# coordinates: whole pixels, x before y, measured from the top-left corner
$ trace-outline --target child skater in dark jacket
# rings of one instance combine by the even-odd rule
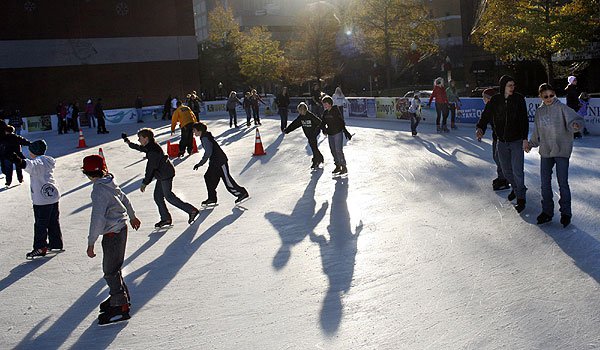
[[[172,218],[165,203],[165,200],[174,206],[186,212],[189,216],[188,224],[192,224],[198,215],[200,211],[192,205],[179,199],[172,191],[173,178],[175,177],[175,168],[159,144],[155,142],[153,130],[149,128],[142,128],[137,133],[140,144],[139,145],[129,141],[126,134],[121,135],[124,140],[131,148],[145,153],[148,160],[146,167],[145,176],[140,189],[142,193],[155,177],[157,181],[154,192],[154,200],[158,208],[160,216],[160,221],[155,224],[156,228],[167,226],[172,224]]]
[[[108,172],[103,156],[95,155],[84,157],[82,171],[93,184],[91,195],[92,203],[92,211],[88,238],[87,255],[91,258],[95,258],[94,245],[98,238],[102,235],[102,243],[103,257],[102,266],[105,280],[108,286],[110,297],[100,304],[100,313],[98,317],[100,325],[121,321],[129,319],[130,298],[128,289],[123,279],[121,270],[124,260],[128,233],[127,226],[127,218],[135,230],[139,229],[141,222],[136,216],[135,212],[128,198],[114,182],[114,176]]]
[[[193,124],[193,129],[194,135],[200,137],[201,143],[204,150],[204,155],[200,162],[195,165],[192,169],[196,170],[209,160],[209,166],[204,176],[208,194],[208,199],[202,202],[202,206],[215,205],[217,202],[217,197],[216,188],[221,178],[222,178],[228,191],[236,197],[235,204],[239,204],[249,198],[248,191],[243,187],[239,186],[231,176],[229,169],[227,157],[210,132],[207,131],[207,125],[201,122]]]
[[[318,138],[321,128],[321,119],[308,110],[308,106],[302,101],[297,108],[299,115],[291,124],[284,129],[284,133],[287,134],[301,126],[313,154],[311,169],[317,169],[324,160],[323,156],[318,148]]]

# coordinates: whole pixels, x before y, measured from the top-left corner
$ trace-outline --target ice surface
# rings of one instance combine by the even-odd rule
[[[105,136],[84,130],[89,149],[76,149],[78,135],[35,134],[29,138],[45,137],[49,144],[48,154],[58,158],[56,176],[64,197],[60,201],[61,219],[66,251],[53,257],[25,261],[25,253],[31,250],[33,221],[27,174],[25,184],[1,192],[0,279],[0,348],[47,349],[465,349],[588,349],[600,347],[600,284],[599,207],[600,137],[577,139],[569,170],[573,201],[573,224],[564,230],[558,222],[558,203],[553,222],[539,228],[534,221],[540,212],[539,157],[536,150],[526,156],[527,209],[519,216],[505,198],[509,191],[492,192],[491,181],[495,176],[488,135],[482,144],[473,139],[473,126],[466,125],[448,134],[435,134],[433,125],[422,125],[418,138],[411,137],[408,122],[352,119],[347,122],[355,137],[344,147],[349,171],[347,179],[331,179],[332,158],[324,136],[319,146],[325,157],[325,169],[311,173],[309,149],[301,129],[285,136],[279,132],[279,120],[265,118],[260,132],[267,155],[253,158],[255,129],[229,129],[226,119],[206,120],[228,156],[234,180],[248,189],[252,197],[239,208],[221,183],[218,190],[220,206],[202,212],[194,225],[188,227],[186,214],[170,206],[175,226],[155,232],[152,225],[159,219],[152,197],[153,183],[144,194],[139,191],[145,164],[142,154],[128,148],[118,136],[124,130],[134,139],[137,125],[124,125]],[[98,304],[109,294],[102,276],[100,243],[96,243],[96,259],[85,256],[90,212],[90,185],[80,171],[82,157],[97,152],[102,146],[109,168],[130,198],[143,224],[138,232],[130,230],[124,274],[132,296],[132,319],[103,328],[97,325]],[[176,162],[175,194],[197,206],[207,197],[203,176],[206,167],[193,171],[200,154]],[[169,127],[153,121],[162,144],[169,138]]]

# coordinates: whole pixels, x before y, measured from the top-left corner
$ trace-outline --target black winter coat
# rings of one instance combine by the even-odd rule
[[[14,134],[5,134],[0,139],[0,158],[10,158],[14,152],[21,158],[24,159],[25,157],[21,151],[21,146],[28,146],[32,143],[24,137]]]
[[[345,122],[343,118],[340,113],[338,108],[333,107],[329,110],[324,110],[322,118],[322,128],[324,132],[328,135],[333,135],[337,134],[341,132],[345,129]]]
[[[567,94],[566,97],[566,102],[567,106],[568,106],[577,112],[579,111],[581,104],[580,106],[579,97],[579,93],[578,89],[576,85],[569,85],[565,90]]]
[[[127,142],[130,148],[146,153],[147,160],[148,159],[145,172],[145,176],[142,182],[146,185],[150,184],[155,177],[158,180],[164,180],[172,178],[175,176],[175,169],[168,157],[164,152],[161,146],[155,142],[150,141],[146,146],[144,146],[131,142]]]
[[[515,92],[506,99],[503,94],[497,94],[492,97],[490,101],[486,104],[479,121],[477,127],[485,130],[486,125],[491,121],[493,130],[500,142],[509,142],[527,140],[529,131],[529,121],[527,111],[526,102],[524,96]]]
[[[283,131],[287,134],[301,126],[306,137],[311,138],[318,136],[321,129],[322,120],[311,112],[307,111],[306,115],[300,115],[289,125]]]

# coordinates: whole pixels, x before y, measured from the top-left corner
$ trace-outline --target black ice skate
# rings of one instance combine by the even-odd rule
[[[129,313],[130,309],[128,304],[112,307],[111,305],[106,312],[102,313],[98,316],[98,325],[104,325],[108,324],[122,321],[130,319]]]
[[[332,171],[332,175],[336,175],[341,171],[341,167],[340,165],[336,165],[335,169]]]
[[[99,307],[100,313],[104,313],[110,310],[110,301],[111,297],[109,297],[101,303],[100,302]],[[128,305],[130,308],[131,304],[129,301],[127,305]]]
[[[235,205],[238,205],[244,202],[250,198],[249,194],[247,192],[243,194],[239,195],[235,201]]]
[[[199,214],[199,210],[195,208],[194,209],[189,215],[188,224],[190,224],[191,225],[196,219]]]
[[[204,207],[218,206],[217,201],[216,199],[207,199],[200,203]]]
[[[517,204],[515,205],[515,209],[516,209],[518,213],[520,213],[525,209],[526,205],[526,200],[522,198],[518,198],[520,199],[517,199]]]
[[[516,197],[516,195],[514,191],[515,190],[511,191],[507,198],[509,201],[513,201]]]
[[[562,214],[561,215],[560,223],[564,226],[562,227],[565,228],[571,223],[571,217],[570,215]]]
[[[47,248],[37,248],[39,249],[35,249],[30,252],[26,254],[26,258],[30,260],[32,260],[36,257],[39,257],[46,256],[47,250]]]
[[[537,218],[537,225],[540,225],[551,221],[552,220],[552,216],[549,215],[544,212],[542,212]]]
[[[493,184],[493,190],[496,191],[508,189],[511,187],[506,179],[496,179],[495,183],[494,181]]]
[[[160,228],[166,226],[170,226],[172,225],[172,221],[170,220],[161,220],[155,224],[154,227],[156,228]]]

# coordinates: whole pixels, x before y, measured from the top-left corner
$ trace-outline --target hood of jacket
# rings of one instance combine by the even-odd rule
[[[504,97],[505,92],[505,88],[508,82],[513,81],[515,81],[513,77],[509,75],[503,75],[499,80],[499,93],[503,95]]]

